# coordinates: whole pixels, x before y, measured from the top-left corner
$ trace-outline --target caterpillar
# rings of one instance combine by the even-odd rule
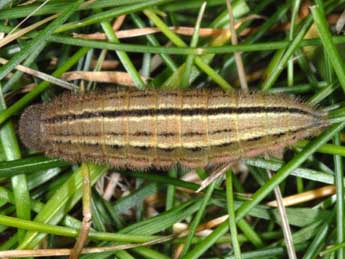
[[[19,132],[22,142],[29,148],[42,152],[51,157],[59,157],[65,160],[75,162],[90,161],[100,164],[107,164],[116,168],[146,169],[151,167],[160,168],[167,168],[177,163],[189,168],[204,167],[209,164],[216,165],[235,162],[242,158],[254,157],[269,152],[279,151],[301,139],[317,135],[328,125],[327,114],[289,96],[254,93],[246,94],[239,92],[226,93],[221,90],[204,90],[168,91],[150,90],[142,91],[131,89],[114,89],[105,91],[98,91],[82,94],[64,94],[48,103],[29,106],[22,115],[19,122]]]

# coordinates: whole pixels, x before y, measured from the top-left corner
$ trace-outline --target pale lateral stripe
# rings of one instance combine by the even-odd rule
[[[120,138],[107,134],[106,135],[97,137],[91,136],[85,136],[82,138],[83,142],[80,142],[80,139],[73,136],[49,136],[50,140],[59,142],[77,144],[94,144],[101,145],[105,139],[107,139],[106,143],[104,142],[108,147],[113,145],[120,146],[126,146],[127,142],[125,138]],[[228,140],[221,139],[213,140],[209,140],[209,145],[205,145],[205,142],[202,138],[200,141],[196,140],[186,141],[182,143],[182,148],[203,148],[217,146],[228,143]],[[267,136],[266,132],[257,132],[257,135],[252,131],[248,132],[240,132],[240,136],[239,141],[243,143],[248,140],[254,138]],[[151,141],[144,142],[139,140],[134,141],[129,140],[129,146],[138,147],[149,147],[153,148]],[[165,143],[161,142],[156,144],[158,148],[166,149],[171,148],[176,148],[180,147],[179,143]],[[275,128],[275,131],[272,130],[270,133],[272,135],[284,133],[288,130],[297,130],[302,127],[298,127]],[[236,139],[230,139],[231,142],[236,143]]]

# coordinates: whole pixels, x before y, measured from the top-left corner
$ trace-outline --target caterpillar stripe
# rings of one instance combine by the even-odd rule
[[[33,105],[26,110],[21,117],[19,131],[23,143],[30,148],[44,152],[49,156],[62,158],[72,162],[90,161],[119,168],[145,169],[150,167],[167,168],[178,162],[183,166],[191,168],[203,167],[209,164],[222,164],[236,161],[242,158],[255,156],[268,152],[279,151],[301,139],[318,134],[328,124],[327,115],[289,96],[256,93],[244,94],[240,92],[226,93],[220,90],[156,91],[150,90],[144,91],[115,89],[106,91],[97,91],[81,95],[65,94],[46,104]]]

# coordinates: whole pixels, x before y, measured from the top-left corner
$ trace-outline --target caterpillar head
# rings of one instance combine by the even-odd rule
[[[41,121],[42,105],[33,105],[31,106],[30,106],[25,110],[21,116],[19,123],[19,132],[21,141],[23,142],[25,146],[31,149],[38,151],[42,151],[42,144]]]

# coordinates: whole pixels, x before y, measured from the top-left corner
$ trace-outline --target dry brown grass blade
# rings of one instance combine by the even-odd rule
[[[207,229],[211,229],[216,227],[221,224],[228,219],[228,215],[224,215],[224,216],[219,217],[211,220],[199,226],[198,225],[197,232],[200,232]]]
[[[160,29],[156,27],[147,27],[145,28],[138,28],[125,30],[115,31],[116,35],[119,39],[124,38],[131,38],[136,37],[143,36],[160,32]],[[230,33],[229,29],[211,28],[200,28],[199,37],[210,37],[210,36],[214,37],[218,36],[222,34],[228,34]],[[81,34],[75,33],[72,35],[76,38],[86,39],[101,40],[106,40],[106,34],[97,32],[90,34]],[[192,36],[194,32],[194,27],[182,26],[176,27],[169,27],[171,31],[181,35],[188,36]],[[238,21],[235,26],[237,28],[244,22],[249,20],[258,19],[263,19],[263,16],[254,15],[250,15]],[[248,29],[247,32],[251,32]]]
[[[211,220],[201,225],[199,225],[196,231],[196,236],[200,236],[203,237],[207,236],[212,233],[211,229],[216,227],[221,224],[228,219],[228,215],[225,215]],[[180,228],[182,230],[176,230],[175,226],[174,229],[174,234],[178,234],[178,237],[181,238],[187,236],[189,233],[188,226]],[[174,259],[180,258],[181,252],[182,254],[184,244],[182,243],[176,247],[172,258],[176,258]],[[182,224],[184,223],[180,223],[178,224]]]
[[[44,19],[29,26],[19,30],[14,33],[10,34],[7,35],[7,36],[0,40],[0,48],[4,47],[4,46],[13,41],[19,38],[29,32],[54,19],[59,15],[53,15]]]
[[[102,194],[103,199],[107,201],[111,201],[110,200],[113,196],[114,192],[115,194],[115,189],[116,187],[119,183],[121,179],[121,175],[118,173],[111,173],[110,177],[109,175],[109,179],[108,183],[105,188],[103,193]]]
[[[159,28],[153,27],[148,27],[144,28],[132,29],[118,31],[117,30],[116,35],[119,39],[124,38],[129,38],[143,36],[160,32]],[[229,30],[225,29],[219,29],[205,28],[201,28],[200,31],[200,37],[216,36]],[[105,40],[107,36],[103,33],[81,34],[75,33],[72,35],[77,38],[88,39],[101,40]],[[188,36],[192,36],[194,31],[194,27],[170,27],[171,30],[176,33],[182,35]]]
[[[126,15],[122,15],[118,17],[117,17],[114,22],[112,27],[114,31],[118,31],[120,29],[124,22],[126,17]]]
[[[204,233],[201,233],[206,230],[210,230],[216,227],[221,224],[228,219],[228,215],[224,215],[210,220],[198,226],[196,231],[198,236],[204,236]],[[189,231],[188,228],[188,224],[184,223],[176,223],[175,225],[174,223],[173,231],[174,235],[178,235],[178,237],[183,237],[187,235],[188,235]]]
[[[255,71],[252,71],[249,75],[247,72],[246,76],[246,80],[249,82],[253,82],[261,79],[265,72],[265,69],[263,68],[261,68]],[[233,85],[236,86],[240,86],[240,82],[238,78]]]
[[[82,168],[81,174],[82,180],[82,222],[77,239],[71,252],[69,258],[72,259],[78,259],[84,247],[88,241],[88,238],[92,222],[91,202],[92,198],[91,183],[90,176],[90,172],[89,168],[87,164],[83,164],[81,168]]]
[[[246,79],[246,75],[244,66],[240,52],[236,52],[234,53],[236,65],[240,82],[242,91],[244,92],[248,92],[248,84]],[[235,19],[233,13],[232,6],[230,2],[230,0],[226,0],[227,10],[228,8],[229,22],[229,26],[231,33],[231,41],[232,45],[238,45],[238,40],[235,27]]]
[[[34,250],[16,250],[0,251],[0,258],[10,258],[17,257],[15,258],[32,257],[36,257],[59,256],[67,256],[71,254],[72,249],[36,249]],[[148,246],[165,242],[176,238],[176,235],[170,235],[168,236],[164,236],[151,241],[139,244],[127,244],[111,246],[103,247],[98,247],[84,248],[81,253],[83,254],[98,253],[109,251],[116,251],[129,249],[133,248],[138,247]],[[213,228],[217,226],[226,220],[228,216],[226,215],[221,217],[214,219],[204,224],[199,226],[197,230],[199,232],[203,230]],[[185,236],[189,231],[186,231],[178,236]]]
[[[109,70],[116,69],[119,65],[119,61],[115,60],[104,60],[101,65],[101,70]],[[94,69],[97,65],[97,60],[92,60],[91,63],[91,68],[93,68]]]
[[[36,2],[38,0],[29,0],[22,3],[19,3],[18,6],[23,6],[30,5]]]
[[[86,6],[91,4],[97,1],[98,0],[88,0],[90,1],[86,1],[79,6],[82,7],[86,7]]]
[[[119,39],[139,37],[160,32],[159,28],[155,27],[147,27],[143,28],[139,28],[131,29],[116,31],[116,35]],[[230,29],[212,28],[200,28],[199,37],[215,37],[226,33],[230,34]],[[95,40],[106,40],[106,36],[104,33],[96,32],[97,33],[85,34],[73,33],[73,37],[77,38]],[[169,27],[169,29],[177,34],[185,36],[192,36],[194,32],[194,27],[182,26],[176,27]],[[243,22],[254,19],[264,19],[264,17],[256,15],[251,15],[239,20],[236,24],[235,28],[237,29]],[[276,26],[272,28],[272,32],[281,32],[286,30],[290,28],[290,23],[283,23]],[[258,30],[254,26],[241,32],[240,36],[245,36]],[[338,15],[333,15],[328,17],[328,22],[331,24],[335,24],[340,16]]]
[[[278,211],[280,216],[280,220],[279,224],[280,224],[283,231],[284,238],[289,258],[290,259],[297,259],[296,251],[293,240],[292,233],[286,211],[286,209],[283,202],[282,196],[279,185],[274,188],[274,190],[275,196],[278,208]],[[268,169],[267,173],[270,180],[272,178],[272,174]]]
[[[63,79],[68,81],[73,80],[78,80],[80,79],[90,81],[108,83],[117,84],[127,86],[135,86],[135,84],[131,78],[128,73],[124,72],[116,71],[103,71],[99,72],[97,71],[93,72],[85,71],[72,71],[70,72],[64,73],[62,77]],[[147,80],[143,77],[141,78],[145,81]]]
[[[22,65],[17,65],[15,68],[20,71],[33,76],[49,82],[52,84],[54,84],[60,86],[69,90],[73,90],[78,89],[78,86],[74,84],[67,82],[63,80],[47,74],[30,68]],[[9,61],[5,59],[0,57],[0,64],[5,64]]]
[[[22,20],[11,30],[9,34],[11,34],[15,31],[30,18],[42,8],[51,0],[47,0],[43,2],[40,5],[30,13]],[[30,4],[30,1],[26,2]]]
[[[226,164],[226,165],[219,168],[218,168],[213,172],[205,179],[201,182],[200,186],[196,191],[196,193],[198,193],[205,189],[210,184],[220,177],[223,176],[224,176],[225,172],[233,165],[229,163],[230,164]]]
[[[335,29],[336,27],[336,32],[339,34],[342,30],[345,25],[345,10],[344,10],[337,21],[336,24]]]
[[[309,191],[293,195],[283,198],[283,203],[285,207],[299,204],[313,200],[321,198],[335,194],[336,190],[336,186],[334,185],[328,185],[323,187]],[[273,207],[277,207],[277,205],[276,201],[271,201],[266,204],[267,205]]]
[[[33,250],[14,250],[0,251],[0,258],[13,258],[34,257],[60,256],[67,256],[71,254],[72,249],[37,249]],[[127,244],[111,246],[102,247],[98,247],[84,248],[81,252],[81,254],[102,253],[102,252],[115,251],[125,250],[133,248],[140,247],[148,246],[161,243],[166,242],[175,238],[175,235],[168,236],[164,236],[148,242],[137,244]]]

